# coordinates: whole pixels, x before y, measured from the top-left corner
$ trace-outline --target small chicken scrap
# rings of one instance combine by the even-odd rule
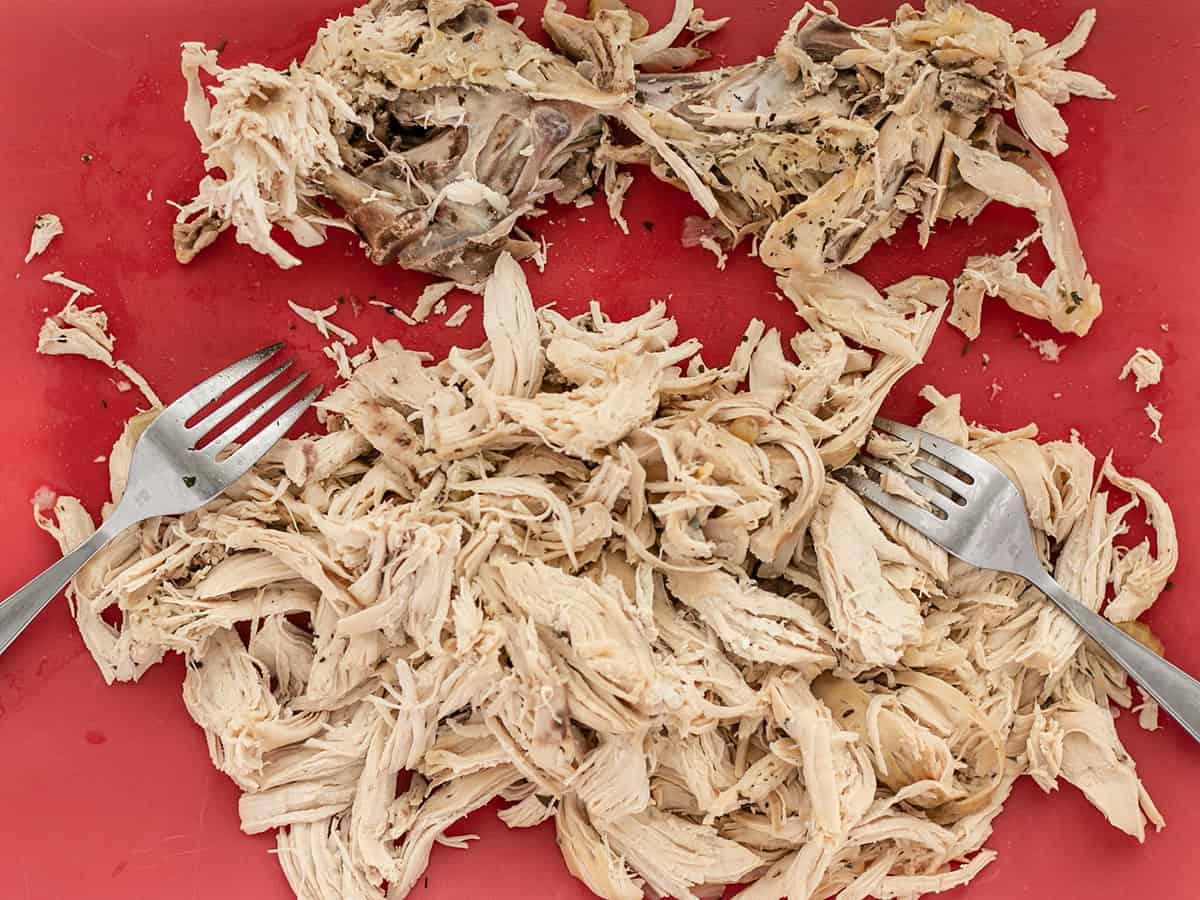
[[[1157,384],[1161,381],[1164,365],[1163,361],[1157,352],[1149,348],[1137,347],[1134,353],[1120,371],[1119,380],[1126,380],[1131,374],[1135,382],[1135,390],[1140,393],[1144,389]]]
[[[45,213],[39,215],[35,218],[28,251],[23,259],[26,264],[46,250],[54,238],[64,233],[60,218],[52,213]]]
[[[785,358],[779,333],[754,320],[727,366],[707,367],[659,302],[629,321],[611,321],[596,305],[575,319],[534,305],[518,262],[501,252],[483,294],[484,345],[452,351],[440,364],[389,339],[318,407],[327,433],[281,442],[229,492],[193,514],[151,520],[123,533],[79,573],[69,591],[80,632],[107,682],[135,680],[171,650],[187,657],[183,700],[206,735],[213,764],[239,784],[242,828],[251,834],[277,828],[278,861],[301,900],[381,900],[406,896],[454,821],[500,797],[502,820],[515,829],[553,820],[566,866],[595,893],[611,900],[637,900],[646,893],[695,900],[742,881],[748,898],[910,897],[967,883],[997,855],[983,845],[1016,779],[1027,774],[1049,792],[1062,779],[1079,788],[1113,825],[1138,839],[1163,824],[1114,728],[1109,703],[1132,704],[1125,675],[1020,578],[969,567],[825,475],[863,448],[902,462],[913,449],[869,428],[887,389],[922,357],[947,300],[945,283],[903,282],[877,298],[858,293],[846,315],[812,304],[813,328],[790,339],[795,361]],[[1014,479],[1027,502],[1039,549],[1061,583],[1094,610],[1114,584],[1108,615],[1133,633],[1174,569],[1178,551],[1171,511],[1152,487],[1097,461],[1077,440],[1037,444],[1035,426],[1004,434],[966,423],[958,399],[928,388],[924,428],[985,455]],[[67,552],[93,533],[93,520],[77,499],[62,497],[34,516]],[[131,419],[109,457],[113,503],[123,494],[133,444],[155,412]],[[1156,539],[1127,550],[1113,546],[1127,512],[1144,501]],[[876,352],[850,348],[841,330],[874,341]],[[1134,499],[1110,513],[1108,484]]]
[[[1031,209],[1040,229],[1007,255],[974,257],[956,286],[952,322],[972,338],[978,333],[983,297],[998,296],[1023,313],[1050,321],[1059,330],[1084,335],[1101,310],[1100,288],[1089,277],[1063,192],[1043,154],[1065,151],[1067,128],[1056,107],[1073,96],[1111,97],[1096,78],[1066,69],[1066,61],[1082,48],[1096,18],[1090,9],[1057,45],[958,0],[930,0],[922,12],[904,4],[890,23],[853,26],[808,4],[796,13],[771,56],[749,64],[693,73],[675,71],[705,57],[694,41],[718,28],[687,0],[676,0],[671,21],[657,33],[619,0],[590,3],[588,19],[572,16],[558,0],[548,1],[542,21],[559,54],[534,43],[483,0],[376,0],[323,27],[304,61],[282,72],[254,64],[225,70],[201,44],[184,44],[183,69],[189,86],[185,112],[215,174],[204,177],[195,200],[181,207],[175,229],[176,256],[185,263],[232,224],[239,239],[286,267],[300,261],[271,237],[278,225],[303,246],[321,242],[328,225],[355,229],[375,263],[398,263],[471,285],[482,281],[502,251],[529,258],[539,248],[513,231],[521,217],[536,213],[547,197],[569,203],[602,184],[614,219],[627,231],[619,206],[632,177],[618,166],[641,165],[690,193],[710,218],[690,224],[684,242],[709,249],[723,265],[726,249],[748,238],[787,284],[835,276],[916,214],[924,244],[938,221],[974,219],[991,200]],[[1040,236],[1055,267],[1040,286],[1017,268],[1030,241]],[[1003,124],[1004,110],[1015,110],[1020,132]],[[671,46],[687,29],[696,37],[685,47]],[[201,71],[217,80],[206,99]],[[345,218],[330,217],[325,199],[339,206]]]

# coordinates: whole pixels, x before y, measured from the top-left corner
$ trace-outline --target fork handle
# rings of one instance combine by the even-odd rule
[[[1090,610],[1062,588],[1049,573],[1037,566],[1037,572],[1021,573],[1049,598],[1093,640],[1099,645],[1165,710],[1196,740],[1200,742],[1200,682],[1140,643],[1102,616]]]
[[[114,537],[117,532],[108,527],[107,521],[86,541],[0,603],[0,654],[4,653],[17,637],[87,562]]]

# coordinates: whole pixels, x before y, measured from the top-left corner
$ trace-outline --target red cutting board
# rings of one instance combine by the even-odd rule
[[[226,236],[187,268],[172,258],[169,200],[187,200],[203,169],[193,135],[182,119],[178,44],[185,39],[226,46],[222,62],[284,64],[304,50],[323,19],[351,7],[297,0],[213,0],[192,4],[147,0],[43,0],[8,4],[0,69],[0,284],[5,284],[0,373],[8,397],[2,433],[0,597],[54,559],[54,546],[30,522],[30,498],[41,485],[80,495],[93,511],[107,495],[103,456],[138,397],[118,392],[105,371],[84,359],[35,357],[33,347],[42,316],[61,307],[67,292],[38,279],[55,268],[90,285],[110,315],[120,357],[135,365],[170,400],[209,370],[281,336],[329,383],[333,375],[314,331],[287,312],[286,299],[317,307],[347,297],[340,320],[361,335],[395,336],[434,353],[480,338],[478,305],[465,328],[407,328],[375,307],[351,308],[371,295],[409,305],[426,278],[368,264],[349,236],[338,232],[287,273]],[[1200,361],[1186,349],[1200,339],[1195,209],[1200,200],[1196,64],[1200,33],[1192,4],[1098,0],[1100,23],[1077,64],[1104,79],[1119,97],[1115,102],[1075,101],[1066,108],[1072,147],[1056,164],[1092,269],[1103,287],[1107,310],[1086,341],[1067,339],[1061,363],[1044,363],[1016,332],[1047,338],[1048,328],[989,305],[982,339],[966,349],[959,334],[944,326],[926,364],[898,386],[887,407],[896,416],[915,415],[923,382],[963,393],[967,414],[1005,428],[1036,419],[1055,438],[1076,427],[1098,455],[1114,447],[1118,464],[1152,480],[1174,504],[1185,558],[1171,590],[1149,617],[1177,664],[1200,673],[1200,628],[1192,599],[1200,585],[1189,549],[1200,543],[1197,403]],[[153,669],[139,684],[105,687],[59,599],[0,661],[0,898],[61,898],[285,898],[290,893],[271,853],[272,836],[239,834],[234,785],[211,768],[200,731],[182,708],[178,658]],[[1070,785],[1047,797],[1028,781],[1020,783],[989,844],[1002,855],[968,890],[978,900],[1031,896],[1195,898],[1200,891],[1195,841],[1200,825],[1200,750],[1173,724],[1147,735],[1124,713],[1118,725],[1169,825],[1142,846],[1110,828]],[[618,316],[642,309],[651,297],[667,297],[684,333],[705,340],[709,360],[725,359],[751,315],[788,330],[798,321],[773,295],[771,274],[739,250],[721,274],[706,251],[682,249],[677,236],[692,202],[646,175],[635,183],[625,209],[633,233],[623,238],[600,206],[556,212],[532,224],[552,244],[546,273],[529,273],[535,297],[573,312],[598,297]],[[585,898],[558,858],[552,827],[510,833],[485,810],[455,829],[481,835],[466,853],[438,847],[417,898]],[[968,253],[1002,249],[1031,227],[1025,215],[992,207],[974,226],[946,228],[919,260],[912,228],[873,252],[861,269],[879,284],[922,270],[952,278]],[[792,0],[707,0],[708,13],[736,17],[710,44],[722,63],[768,54],[794,8]],[[1082,4],[989,0],[987,7],[1056,41],[1065,33]],[[1136,345],[1156,348],[1167,363],[1164,383],[1139,396],[1115,376]],[[22,264],[33,217],[47,211],[60,215],[67,233],[29,267]],[[890,0],[843,0],[843,14],[852,22],[891,14]],[[1164,411],[1164,446],[1151,443],[1142,407],[1148,398]],[[663,22],[668,4],[655,0],[645,10]],[[538,4],[524,2],[523,14],[537,22]]]

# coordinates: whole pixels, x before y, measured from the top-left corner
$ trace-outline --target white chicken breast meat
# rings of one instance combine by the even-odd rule
[[[825,475],[863,448],[904,466],[913,448],[870,430],[871,417],[897,376],[921,360],[949,288],[911,279],[878,294],[853,281],[840,286],[857,317],[822,308],[810,274],[788,281],[813,323],[785,357],[779,333],[753,321],[727,366],[706,367],[659,302],[627,321],[612,321],[596,305],[575,319],[534,304],[518,262],[501,251],[483,295],[485,344],[436,362],[387,340],[318,406],[327,433],[282,441],[225,495],[189,515],[153,519],[123,533],[79,573],[68,590],[77,624],[106,681],[134,681],[171,650],[187,657],[184,703],[205,734],[213,764],[242,789],[239,813],[246,833],[276,830],[281,868],[301,900],[381,900],[406,896],[455,821],[496,799],[510,828],[553,821],[568,870],[609,900],[713,897],[725,884],[746,883],[749,898],[908,897],[965,884],[996,857],[984,845],[1016,779],[1029,774],[1044,790],[1071,783],[1116,827],[1138,839],[1163,823],[1114,727],[1110,704],[1133,705],[1125,676],[1020,578],[968,567]],[[924,427],[990,458],[1015,481],[1027,502],[1038,549],[1059,580],[1094,610],[1114,588],[1107,616],[1161,652],[1162,645],[1140,618],[1166,587],[1179,555],[1172,513],[1154,487],[1097,461],[1078,440],[1037,443],[1035,427],[997,433],[965,421],[959,398],[927,387]],[[42,352],[65,346],[110,365],[112,339],[97,308],[64,311]],[[66,553],[93,533],[93,520],[78,501],[62,496],[35,517]],[[109,457],[113,500],[123,492],[133,444],[155,411],[131,420]],[[1129,549],[1116,544],[1135,505],[1143,503],[1155,536]],[[1110,490],[1134,498],[1110,513]]]

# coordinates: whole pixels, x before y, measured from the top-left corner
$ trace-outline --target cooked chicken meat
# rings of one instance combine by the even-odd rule
[[[1063,345],[1052,339],[1046,339],[1038,340],[1021,330],[1020,335],[1030,347],[1038,353],[1047,362],[1059,362],[1064,349]]]
[[[1150,435],[1151,439],[1160,444],[1164,443],[1161,434],[1161,429],[1163,417],[1162,412],[1152,403],[1147,403],[1144,409],[1145,414],[1153,426]]]
[[[510,828],[554,822],[566,867],[600,897],[709,897],[740,881],[748,898],[909,897],[966,884],[997,855],[983,844],[1016,779],[1027,774],[1047,792],[1066,779],[1116,827],[1139,839],[1163,823],[1116,732],[1109,706],[1135,702],[1123,673],[1021,579],[968,566],[826,475],[864,451],[906,465],[915,449],[870,428],[891,387],[924,358],[943,315],[973,339],[987,295],[1082,336],[1102,309],[1061,190],[1044,156],[1066,150],[1066,126],[1056,108],[1071,96],[1110,97],[1098,80],[1066,68],[1095,22],[1090,10],[1058,44],[955,0],[936,0],[863,27],[805,5],[766,59],[706,72],[682,72],[706,55],[695,42],[723,25],[683,0],[658,32],[620,0],[592,0],[584,18],[551,1],[542,21],[558,52],[534,43],[484,0],[376,0],[325,25],[303,60],[280,72],[254,64],[227,69],[201,44],[184,44],[185,110],[211,170],[176,219],[175,252],[186,263],[226,230],[286,268],[300,260],[276,238],[280,227],[301,247],[321,243],[329,226],[354,230],[372,260],[439,274],[404,320],[426,321],[456,283],[482,290],[485,343],[435,363],[393,341],[367,342],[329,321],[335,309],[292,308],[324,336],[343,383],[318,405],[325,433],[280,442],[244,479],[200,512],[148,521],[118,537],[70,585],[77,626],[107,682],[136,680],[170,650],[187,657],[184,703],[205,734],[213,764],[239,786],[244,831],[276,830],[281,868],[300,900],[381,900],[406,896],[454,821],[495,800]],[[622,322],[595,306],[575,319],[535,306],[517,259],[545,257],[518,224],[548,201],[581,202],[601,186],[615,222],[637,166],[689,192],[707,216],[690,218],[683,241],[717,255],[748,239],[809,328],[788,338],[754,320],[726,366],[707,367],[660,302]],[[959,397],[928,388],[923,428],[988,457],[1019,486],[1043,561],[1079,599],[1119,624],[1149,644],[1157,639],[1139,619],[1165,588],[1179,556],[1171,510],[1152,486],[1098,462],[1078,440],[1038,443],[1036,426],[998,433],[964,420]],[[846,268],[915,214],[923,243],[940,220],[973,219],[992,199],[1031,210],[1038,229],[1005,255],[972,257],[953,287],[922,275],[879,289]],[[42,327],[39,352],[81,354],[124,372],[101,309],[74,305],[88,289],[54,273],[76,296]],[[79,501],[62,497],[34,517],[68,552],[95,530]],[[109,457],[111,497],[122,496],[133,446],[159,402],[138,377],[154,409],[130,420]],[[1130,548],[1116,543],[1139,503],[1155,536]],[[1040,285],[1019,268],[1037,238],[1054,266]],[[1129,362],[1140,389],[1154,367],[1149,355]],[[1110,490],[1132,498],[1110,512]]]
[[[78,574],[69,591],[81,635],[108,682],[135,680],[171,650],[187,657],[184,703],[205,734],[213,764],[237,783],[244,831],[277,830],[280,866],[302,900],[405,897],[455,820],[499,798],[511,828],[553,820],[567,868],[603,898],[713,897],[725,883],[748,882],[747,897],[914,896],[966,883],[996,856],[983,844],[1016,779],[1027,774],[1048,791],[1063,780],[1076,786],[1114,826],[1138,838],[1163,824],[1116,732],[1109,704],[1133,704],[1124,675],[1020,578],[966,566],[825,475],[863,448],[903,463],[913,448],[870,430],[871,416],[899,374],[921,360],[946,299],[946,284],[912,279],[879,294],[843,275],[792,274],[786,286],[814,325],[783,351],[780,335],[754,321],[727,366],[706,367],[659,302],[628,321],[612,321],[596,306],[574,319],[534,304],[517,261],[501,252],[483,295],[486,343],[437,363],[387,340],[318,406],[327,433],[282,441],[228,493],[193,514],[151,520],[125,532]],[[1107,615],[1137,634],[1179,555],[1171,512],[1153,487],[1097,461],[1077,440],[1037,443],[1035,427],[998,433],[964,421],[959,398],[928,389],[924,427],[985,455],[1010,474],[1026,499],[1039,550],[1060,581],[1093,609],[1115,588]],[[68,309],[47,324],[79,351],[110,365],[112,341],[97,310]],[[93,533],[93,519],[75,499],[63,497],[35,517],[67,552]],[[133,444],[154,411],[130,421],[109,457],[113,500],[123,491]],[[1155,537],[1128,550],[1115,544],[1135,503],[1144,503]],[[825,308],[814,279],[827,279],[847,306]],[[1133,502],[1109,512],[1109,490],[1131,494]]]
[[[28,264],[32,259],[45,251],[54,238],[64,233],[60,218],[51,212],[38,215],[35,219],[28,250],[23,261]]]
[[[1124,380],[1133,375],[1136,391],[1140,392],[1144,389],[1159,383],[1163,372],[1164,364],[1159,354],[1152,349],[1142,347],[1138,347],[1135,352],[1125,364],[1120,372],[1119,380]]]
[[[616,110],[626,99],[625,94],[595,86],[568,60],[532,41],[488,4],[478,0],[425,3],[421,0],[377,0],[325,25],[303,61],[283,73],[254,64],[228,70],[218,65],[216,52],[194,43],[184,45],[183,71],[189,87],[185,114],[213,167],[225,174],[205,176],[195,199],[181,208],[175,228],[176,254],[185,263],[232,224],[240,240],[287,268],[300,262],[271,235],[280,226],[302,247],[323,241],[327,226],[353,227],[376,263],[394,262],[468,283],[481,282],[503,249],[528,257],[535,247],[510,236],[516,222],[552,193],[568,201],[592,185],[591,156],[601,134],[600,110]],[[332,219],[322,205],[326,198],[339,205],[345,218]],[[218,81],[207,97],[201,73]]]
[[[60,282],[74,289],[72,298],[59,313],[44,320],[38,335],[37,352],[47,355],[77,355],[100,362],[127,377],[141,392],[151,406],[160,406],[161,402],[148,383],[137,370],[124,361],[114,358],[115,339],[109,334],[107,314],[98,306],[80,308],[75,305],[79,297],[93,294],[92,290],[83,285],[64,279]]]
[[[834,277],[916,214],[923,244],[939,221],[974,218],[992,199],[1032,210],[1055,270],[1040,286],[1018,269],[1025,244],[1005,256],[973,257],[956,287],[952,322],[974,338],[984,296],[995,296],[1062,331],[1085,334],[1101,310],[1100,289],[1089,276],[1061,188],[1043,155],[1065,151],[1066,126],[1056,108],[1072,96],[1111,97],[1096,78],[1066,69],[1067,60],[1082,48],[1096,17],[1089,10],[1057,45],[958,0],[929,0],[923,12],[902,5],[892,22],[855,26],[806,4],[794,17],[771,55],[752,63],[696,73],[678,71],[704,57],[694,42],[716,28],[690,0],[677,0],[670,23],[648,34],[645,19],[618,0],[589,4],[589,18],[573,16],[556,0],[547,4],[542,21],[559,54],[534,43],[483,0],[374,0],[322,28],[304,60],[283,72],[253,64],[225,70],[202,44],[184,44],[183,69],[189,88],[184,117],[193,125],[210,169],[193,200],[181,207],[175,229],[176,256],[185,263],[232,224],[239,239],[286,267],[300,262],[271,235],[278,225],[303,246],[321,242],[329,225],[355,229],[375,263],[398,263],[472,285],[483,280],[502,251],[532,257],[539,247],[514,230],[521,217],[537,211],[548,196],[567,203],[602,184],[615,222],[627,232],[619,207],[632,177],[618,166],[643,166],[690,193],[708,217],[690,222],[683,243],[711,250],[723,268],[727,248],[750,237],[761,259],[788,280]],[[1020,132],[1003,124],[1005,110],[1015,110]],[[671,45],[687,29],[695,36],[686,48]],[[342,217],[330,217],[325,200],[340,206]],[[201,74],[218,81],[206,93]]]

